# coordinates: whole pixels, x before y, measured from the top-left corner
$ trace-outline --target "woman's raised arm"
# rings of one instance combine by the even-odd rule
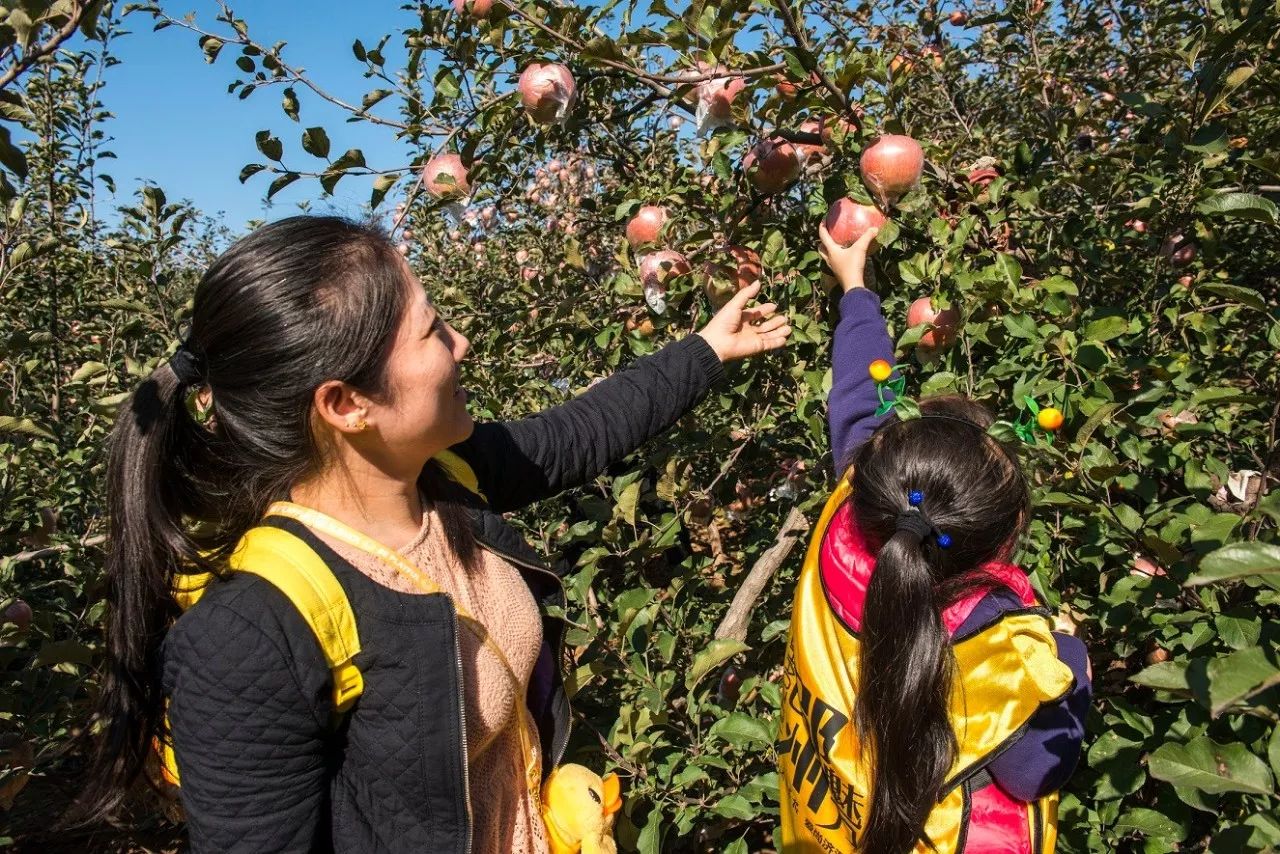
[[[758,285],[741,291],[699,332],[634,362],[572,400],[521,420],[477,424],[471,438],[451,448],[470,464],[491,507],[499,513],[514,510],[587,482],[668,428],[691,409],[723,378],[723,363],[781,347],[791,332],[785,316],[775,314],[776,306],[768,304],[746,309],[746,304],[758,291]]]

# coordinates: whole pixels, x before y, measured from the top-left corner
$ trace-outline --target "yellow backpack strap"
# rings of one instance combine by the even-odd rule
[[[436,454],[432,459],[439,464],[450,478],[487,502],[487,498],[479,487],[478,479],[473,469],[461,456],[452,451],[445,450]]]
[[[354,613],[347,596],[333,572],[316,552],[300,538],[278,527],[263,525],[252,529],[245,534],[228,562],[231,569],[257,575],[279,589],[292,603],[314,634],[332,673],[335,709],[340,713],[348,710],[363,690],[363,679],[352,658],[361,650]]]

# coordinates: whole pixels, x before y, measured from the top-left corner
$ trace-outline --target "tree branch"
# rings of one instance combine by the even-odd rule
[[[12,83],[34,63],[54,52],[74,34],[84,15],[87,4],[81,0],[76,0],[66,22],[47,40],[32,51],[24,53],[20,59],[0,76],[0,91]]]
[[[775,542],[756,562],[736,594],[727,613],[716,630],[714,638],[732,638],[745,642],[751,615],[756,606],[756,602],[776,571],[785,561],[800,538],[809,528],[809,521],[797,508],[792,507],[778,534]]]

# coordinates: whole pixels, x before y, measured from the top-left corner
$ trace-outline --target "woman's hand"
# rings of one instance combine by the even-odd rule
[[[723,363],[751,356],[781,347],[785,344],[792,330],[785,315],[776,314],[777,306],[772,302],[749,308],[745,306],[759,291],[761,286],[759,282],[739,291],[698,333],[716,353]]]
[[[832,238],[824,222],[819,227],[820,242],[819,253],[831,268],[845,293],[854,288],[865,287],[864,275],[866,260],[870,245],[878,233],[878,228],[870,228],[854,243],[847,247],[842,246]]]

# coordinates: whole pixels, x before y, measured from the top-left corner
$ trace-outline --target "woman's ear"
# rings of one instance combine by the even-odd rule
[[[313,396],[313,404],[316,412],[323,421],[336,431],[344,433],[359,433],[370,425],[369,401],[349,385],[339,380],[329,380],[317,387]]]

